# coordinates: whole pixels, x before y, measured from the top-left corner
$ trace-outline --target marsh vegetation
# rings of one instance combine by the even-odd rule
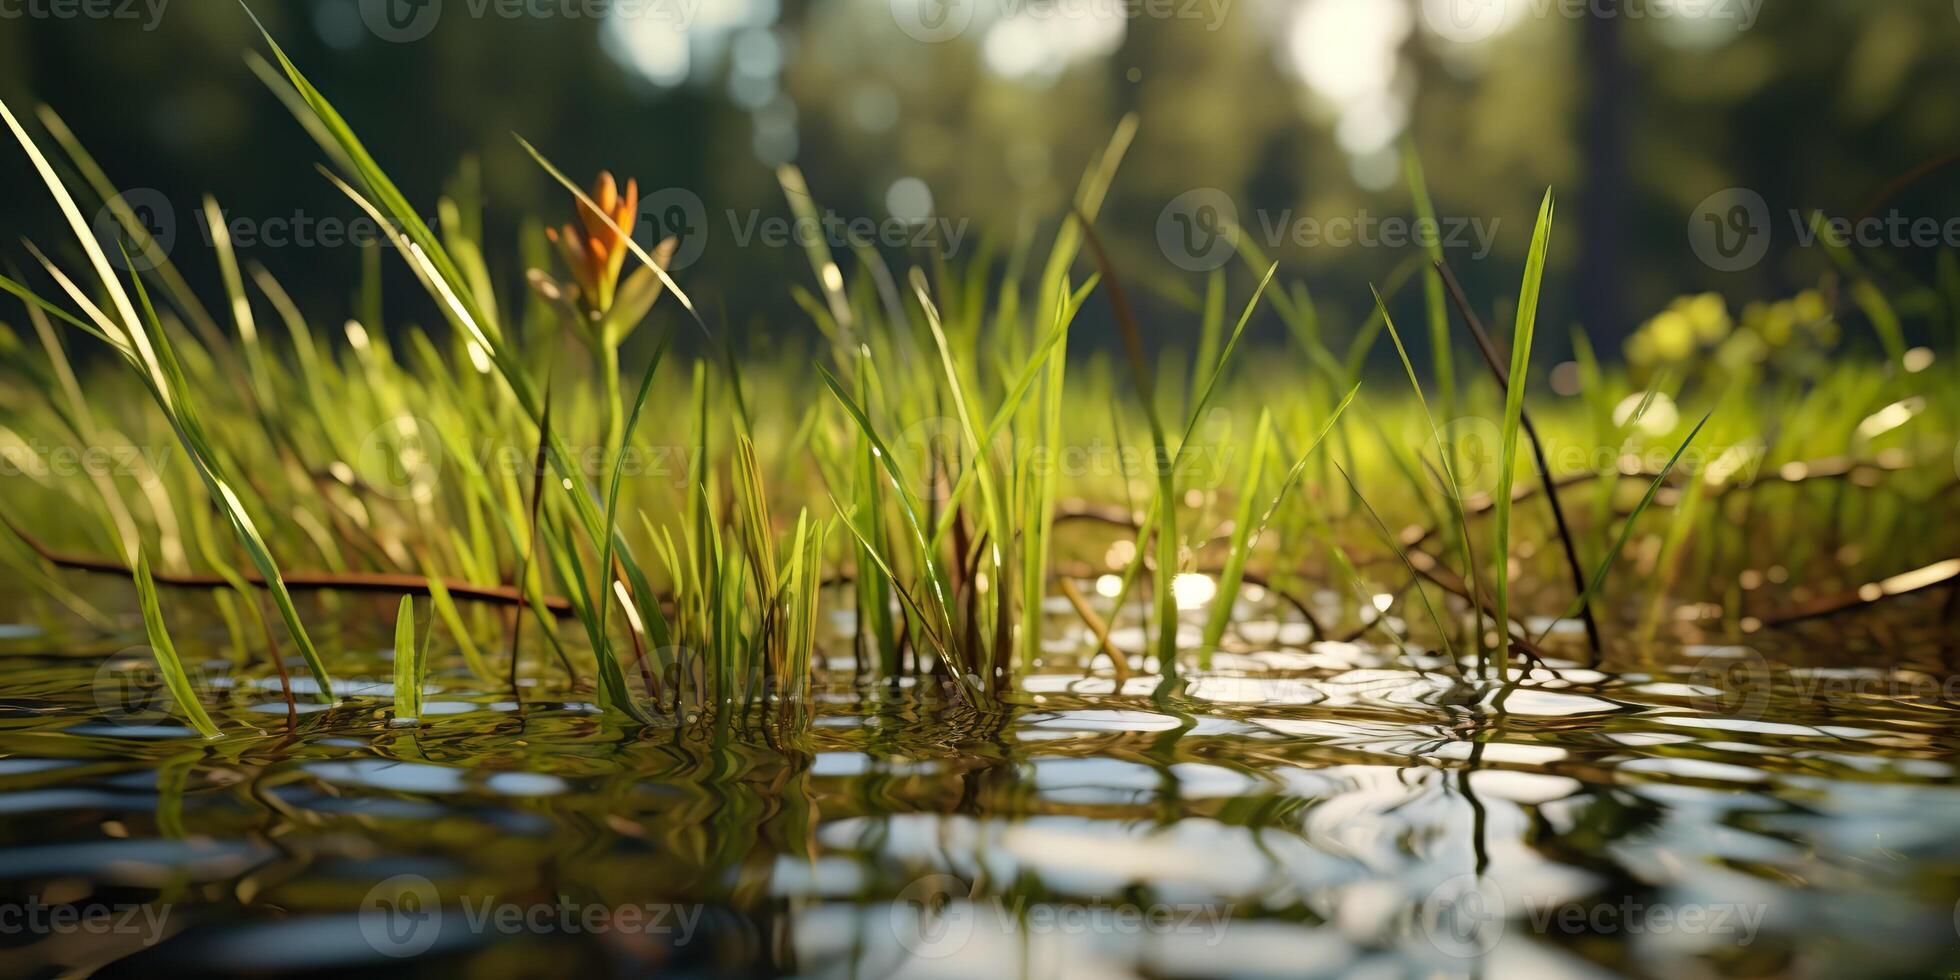
[[[1571,361],[1542,364],[1539,311],[1558,208],[1546,192],[1514,294],[1469,296],[1440,247],[1415,248],[1356,325],[1327,323],[1306,286],[1244,238],[1233,264],[1174,287],[1124,269],[1097,231],[1137,125],[1126,119],[1083,170],[1070,210],[963,261],[896,264],[872,246],[809,241],[807,278],[779,284],[807,314],[773,350],[739,343],[668,265],[678,242],[635,238],[639,185],[604,174],[588,188],[519,139],[567,204],[512,243],[485,240],[481,180],[467,162],[438,201],[410,200],[384,162],[269,36],[259,74],[325,156],[321,176],[385,232],[346,323],[319,323],[247,252],[216,236],[217,283],[188,278],[53,109],[1,114],[74,236],[25,248],[3,280],[25,328],[6,330],[4,437],[37,459],[0,501],[17,609],[0,690],[0,805],[30,879],[84,879],[181,913],[172,943],[21,963],[280,969],[392,962],[361,919],[396,864],[434,890],[442,937],[417,950],[487,973],[527,964],[875,972],[944,955],[1208,974],[1225,935],[1248,972],[1291,972],[1303,942],[1338,970],[1592,966],[1641,973],[1929,969],[1951,950],[1954,851],[1934,821],[1896,814],[1950,810],[1955,531],[1956,365],[1917,342],[1960,332],[1960,268],[1948,254],[1930,283],[1820,231],[1833,269],[1809,289],[1732,310],[1716,295],[1684,296],[1613,353],[1573,331]],[[693,909],[687,936],[466,928],[456,911],[489,894],[511,901]],[[1143,952],[1116,950],[1098,929],[1034,930],[1030,908],[1205,910]],[[1758,911],[1748,930],[1641,935],[1635,916],[1689,904]],[[1139,290],[1186,296],[1192,312],[1168,347],[1137,321]],[[1464,933],[1445,889],[1461,875],[1511,904]],[[1611,929],[1563,930],[1557,912],[1594,894],[1628,894]],[[957,950],[917,945],[949,901],[974,915]],[[1116,324],[1120,351],[1071,342],[1090,314]],[[380,280],[412,276],[427,302],[384,309]],[[788,208],[814,213],[813,189],[789,166],[778,173]],[[529,275],[499,282],[486,255],[515,249]],[[61,807],[63,828],[28,832],[15,816]],[[1426,178],[1411,157],[1405,180],[1426,214]],[[1285,336],[1248,336],[1256,315],[1276,315]],[[1843,938],[1808,946],[1815,922]]]

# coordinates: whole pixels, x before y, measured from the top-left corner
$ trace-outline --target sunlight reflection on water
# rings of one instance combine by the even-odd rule
[[[918,683],[855,691],[839,676],[802,738],[723,737],[668,727],[634,733],[597,714],[585,695],[530,683],[523,706],[456,666],[434,676],[423,726],[390,727],[388,684],[351,684],[341,705],[300,705],[298,737],[289,737],[277,678],[224,672],[207,692],[227,736],[204,744],[115,673],[105,702],[94,658],[13,654],[0,733],[0,877],[14,894],[169,905],[161,941],[122,950],[131,969],[361,967],[399,962],[382,925],[435,930],[418,952],[461,972],[696,970],[847,976],[972,976],[1005,961],[1032,976],[1429,975],[1915,972],[1942,967],[1954,947],[1953,900],[1960,896],[1960,797],[1948,701],[1916,695],[1925,672],[1806,663],[1719,647],[1652,655],[1625,671],[1551,661],[1507,693],[1431,656],[1421,669],[1366,641],[1220,651],[1169,700],[1153,698],[1160,680],[1050,656],[999,716],[954,717]],[[0,970],[73,961],[73,948],[34,944],[0,951]],[[654,911],[690,930],[647,926]],[[1706,667],[1763,661],[1755,673]],[[387,890],[411,882],[414,902]]]

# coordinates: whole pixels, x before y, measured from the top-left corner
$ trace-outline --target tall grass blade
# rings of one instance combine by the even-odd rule
[[[1430,408],[1405,346],[1379,292],[1375,292],[1374,297],[1378,313],[1382,318],[1417,398],[1437,448],[1441,467],[1447,483],[1446,489],[1450,507],[1449,515],[1460,552],[1470,593],[1474,597],[1480,593],[1475,559],[1472,551],[1468,517],[1462,501],[1463,493],[1461,482],[1456,474],[1454,446],[1447,441]],[[1475,619],[1474,645],[1479,661],[1479,673],[1483,672],[1482,653],[1482,607],[1474,600],[1470,603]],[[1431,273],[1437,277],[1437,289],[1441,289],[1440,272],[1432,268]],[[1412,587],[1422,589],[1419,582]]]
[[[426,650],[417,644],[412,596],[403,595],[399,605],[395,626],[395,638],[393,655],[394,703],[394,719],[397,724],[409,724],[420,720],[426,672]]]
[[[1377,511],[1362,493],[1347,470],[1336,462],[1335,467],[1349,485],[1356,499],[1367,513],[1381,538],[1401,562],[1411,577],[1411,588],[1416,591],[1437,631],[1450,661],[1460,674],[1463,668],[1455,655],[1449,636],[1449,631],[1422,585],[1422,576]]]
[[[1501,435],[1501,447],[1497,486],[1494,494],[1493,545],[1496,566],[1494,618],[1499,636],[1500,680],[1509,681],[1509,563],[1513,499],[1518,449],[1530,355],[1555,209],[1554,195],[1548,190],[1542,202],[1527,258],[1514,329],[1511,360]]]
[[[624,462],[632,437],[646,404],[657,373],[667,349],[670,336],[663,335],[643,375],[621,433],[621,439],[610,462],[610,477],[605,504],[605,540],[600,564],[602,591],[614,580],[612,571],[618,521],[618,501],[625,469]],[[644,602],[638,602],[642,622],[663,618],[657,601],[648,608]],[[599,608],[599,623],[603,634],[611,604],[602,593],[593,600]],[[663,621],[656,632],[663,635],[667,630]]]
[[[1444,285],[1439,267],[1444,259],[1441,243],[1441,225],[1438,221],[1421,162],[1410,139],[1404,150],[1408,182],[1418,218],[1426,228],[1435,232],[1424,241],[1430,264],[1424,271],[1424,290],[1433,368],[1438,386],[1440,400],[1447,414],[1455,415],[1458,399]]]
[[[1110,302],[1150,424],[1157,475],[1157,495],[1162,505],[1157,507],[1155,525],[1157,561],[1153,593],[1157,656],[1163,678],[1159,693],[1169,695],[1178,684],[1177,647],[1178,616],[1171,584],[1178,569],[1179,542],[1177,534],[1174,459],[1168,446],[1161,412],[1136,317],[1107,254],[1088,217],[1078,209],[1075,220],[1107,287]]]
[[[1251,550],[1258,542],[1252,534],[1257,493],[1272,443],[1272,420],[1270,411],[1262,411],[1256,426],[1249,462],[1238,494],[1231,538],[1224,566],[1218,577],[1217,588],[1201,641],[1201,666],[1208,668],[1211,653],[1221,641],[1232,614]]]
[[[192,727],[207,739],[217,738],[220,732],[199,701],[194,688],[170,637],[161,613],[157,590],[146,553],[138,548],[134,579],[150,645],[167,688]]]
[[[905,477],[899,470],[892,452],[878,436],[873,425],[862,409],[827,368],[818,364],[817,369],[822,379],[872,448],[875,461],[885,474],[907,528],[913,536],[913,543],[918,549],[934,616],[929,624],[940,637],[951,636],[954,619],[951,591],[945,572],[937,558],[919,514],[919,502],[909,489]]]

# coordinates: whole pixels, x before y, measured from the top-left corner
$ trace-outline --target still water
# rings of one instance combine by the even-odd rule
[[[226,736],[206,744],[173,718],[142,647],[58,643],[27,625],[0,634],[0,976],[292,973],[890,977],[1935,976],[1960,967],[1960,753],[1944,631],[1812,629],[1735,646],[1674,643],[1614,652],[1605,671],[1554,658],[1513,690],[1461,680],[1446,661],[1368,641],[1315,641],[1302,624],[1251,623],[1173,698],[1153,698],[1154,678],[1085,669],[1063,605],[1042,663],[1000,713],[956,712],[912,683],[863,689],[838,670],[807,734],[717,736],[699,727],[621,728],[593,711],[587,695],[528,677],[523,702],[451,662],[433,673],[421,726],[391,726],[386,638],[334,655],[344,701],[288,717],[276,677],[225,661],[222,635],[177,637]],[[1118,625],[1117,643],[1141,648],[1133,627]],[[1937,623],[1937,608],[1898,616]]]

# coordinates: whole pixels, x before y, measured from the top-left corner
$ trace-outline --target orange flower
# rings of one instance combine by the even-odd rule
[[[610,172],[602,172],[590,194],[591,199],[618,229],[617,233],[583,200],[575,202],[581,228],[569,222],[561,228],[548,228],[545,233],[557,246],[580,288],[582,298],[589,313],[595,317],[602,316],[611,308],[628,249],[625,242],[636,224],[639,195],[636,181],[629,179],[624,195],[620,194],[615,178]]]

